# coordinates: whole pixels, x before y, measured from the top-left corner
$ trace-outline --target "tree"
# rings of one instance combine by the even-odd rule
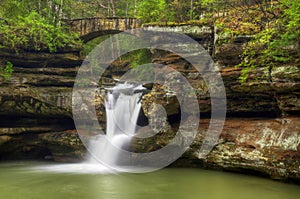
[[[243,59],[240,65],[245,68],[243,71],[244,77],[241,77],[241,80],[246,81],[248,73],[246,72],[260,66],[267,67],[271,70],[273,66],[280,65],[290,64],[294,65],[299,66],[300,56],[300,0],[279,0],[276,6],[278,14],[274,15],[274,19],[266,24],[265,28],[257,33],[252,41],[249,42],[248,45],[243,54]]]
[[[34,11],[38,13],[54,25],[60,26],[61,24],[62,18],[66,17],[68,15],[67,11],[70,5],[73,1],[74,0],[33,0],[29,1],[23,0],[5,0],[0,3],[2,9],[0,10],[0,14],[1,14],[3,18],[9,19],[13,19],[17,20],[19,16],[20,16],[24,17],[29,15],[32,11]]]
[[[166,0],[142,0],[138,2],[137,7],[137,17],[145,22],[149,22],[156,21],[165,20],[166,16],[167,9],[167,5],[165,1]]]
[[[275,49],[272,51],[274,55],[273,55],[275,59],[282,60],[282,58],[287,58],[288,60],[295,59],[295,58],[299,60],[300,56],[300,6],[300,0],[281,0],[281,6],[284,10],[281,16],[281,20],[277,20],[276,23],[280,25],[278,25],[279,31],[278,29],[279,34],[275,40],[271,42],[271,47]]]
[[[181,22],[185,21],[189,19],[189,11],[190,5],[188,1],[184,0],[173,0],[173,1],[170,6],[171,6],[171,9],[173,12],[174,17],[177,22]]]
[[[56,26],[35,11],[32,11],[29,15],[25,17],[19,16],[17,20],[8,19],[8,24],[2,23],[0,27],[0,36],[1,34],[0,46],[15,50],[17,53],[19,50],[32,51],[38,51],[55,52],[60,49],[65,48],[70,48],[77,49],[80,47],[81,43],[77,34],[75,33],[71,33],[63,27]]]
[[[190,14],[190,20],[192,20],[193,19],[194,13],[193,14],[194,10],[194,0],[190,0],[190,12],[189,10]]]

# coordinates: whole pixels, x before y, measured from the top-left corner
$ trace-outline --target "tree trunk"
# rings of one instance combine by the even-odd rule
[[[60,2],[58,13],[57,16],[58,14],[58,21],[57,19],[58,23],[57,21],[58,26],[61,26],[61,22],[63,17],[63,11],[64,1],[62,0]]]
[[[128,17],[128,13],[129,5],[129,0],[126,0],[126,10],[125,14],[126,18]]]
[[[111,7],[110,2],[110,0],[108,0],[107,3],[107,16],[110,16]]]
[[[41,0],[39,0],[38,3],[38,13],[41,14]]]
[[[116,12],[114,0],[110,0],[111,8],[113,17],[116,17]]]
[[[193,16],[194,6],[194,0],[191,0],[190,3],[190,20],[193,20]]]
[[[137,0],[134,0],[134,17],[136,17],[137,11]]]

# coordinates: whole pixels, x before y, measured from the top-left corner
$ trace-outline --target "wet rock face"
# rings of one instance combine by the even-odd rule
[[[300,153],[299,149],[300,137],[300,117],[286,117],[288,118],[266,119],[243,119],[227,118],[224,128],[221,134],[218,142],[208,156],[202,158],[198,145],[204,137],[199,134],[190,148],[181,159],[173,165],[187,165],[199,167],[199,165],[209,168],[215,168],[236,171],[251,171],[258,174],[266,175],[276,179],[292,179],[299,180],[300,176],[300,171],[299,167],[300,161]],[[209,120],[205,119],[201,121],[199,132],[203,132],[207,127]]]
[[[17,53],[9,49],[1,49],[0,52],[2,61],[3,60],[8,60],[14,64],[14,66],[25,68],[69,68],[81,65],[82,61],[83,60],[79,58],[78,53],[78,49],[75,50],[75,52],[71,51],[67,52],[63,52],[54,54],[46,53],[39,53],[25,52],[21,51]]]
[[[223,66],[230,67],[237,65],[241,62],[241,57],[243,50],[246,45],[246,43],[252,39],[252,36],[237,36],[233,39],[225,35],[220,35],[220,33],[216,29],[214,44],[214,55],[213,53],[216,62],[219,66]],[[233,40],[229,43],[228,40]]]
[[[77,162],[83,160],[85,157],[87,152],[80,139],[78,135],[76,130],[68,130],[70,131],[58,132],[52,132],[38,135],[38,139],[44,144],[42,145],[46,147],[50,150],[52,159],[57,162]]]
[[[200,74],[188,63],[180,57],[171,53],[157,51],[152,62],[162,64],[181,72],[188,80],[197,93],[201,116],[199,132],[195,140],[189,150],[172,166],[189,166],[213,168],[243,172],[251,172],[262,175],[266,175],[275,179],[291,179],[299,181],[300,177],[300,171],[299,164],[300,160],[299,147],[300,142],[299,115],[299,67],[293,66],[278,66],[271,69],[263,68],[258,68],[250,72],[247,83],[241,83],[239,79],[242,68],[232,67],[236,64],[237,60],[227,59],[231,64],[219,61],[225,65],[219,68],[225,86],[227,98],[227,120],[218,142],[207,156],[203,157],[200,149],[209,123],[209,119],[201,119],[210,117],[211,107],[211,102],[207,86]],[[179,126],[181,113],[179,104],[174,93],[160,85],[154,85],[150,92],[144,96],[142,101],[145,114],[149,119],[150,114],[155,114],[157,104],[165,108],[166,114],[169,118],[177,118],[174,120],[167,120],[167,124],[161,125],[167,127],[151,139],[138,140],[134,140],[132,144],[135,151],[142,152],[157,150],[163,147],[173,139],[177,131],[176,126]],[[227,57],[227,51],[223,51],[223,56]],[[240,49],[242,44],[237,43]],[[147,129],[143,129],[140,131],[147,131]],[[170,79],[176,79],[176,76]]]
[[[70,131],[75,129],[74,123],[72,119],[72,89],[77,70],[77,66],[81,65],[81,60],[76,53],[69,52],[56,54],[38,53],[21,53],[17,54],[1,50],[0,57],[4,62],[8,61],[12,62],[14,71],[12,77],[8,82],[0,84],[0,160],[11,159],[53,159],[57,161],[77,161],[83,157],[83,152],[84,148],[80,142],[74,142],[75,136],[78,140],[78,136]]]
[[[30,159],[35,160],[53,160],[57,162],[77,162],[85,159],[86,151],[79,138],[76,131],[69,131],[53,132],[53,128],[46,132],[41,129],[37,132],[33,133],[34,132],[29,133],[23,131],[21,134],[13,134],[9,135],[3,134],[0,135],[0,160],[26,160]]]
[[[226,89],[227,105],[227,115],[235,117],[279,117],[283,114],[294,115],[299,115],[299,88],[299,67],[293,66],[281,66],[270,69],[264,68],[258,68],[250,72],[248,80],[246,83],[242,83],[239,79],[242,69],[235,67],[224,67],[219,69]],[[160,52],[158,51],[154,58],[154,63],[161,64],[174,69],[182,74],[188,80],[192,87],[196,90],[200,107],[201,113],[204,117],[210,115],[211,107],[211,103],[208,86],[199,72],[190,64],[180,57],[171,53]],[[158,96],[159,91],[161,96],[168,96],[168,101],[176,101],[172,92],[160,92],[159,89],[152,90],[154,95]],[[163,67],[161,70],[162,76],[165,71]],[[176,114],[174,111],[177,107],[175,106],[172,114]],[[176,76],[168,78],[171,79],[176,79]],[[163,97],[160,101],[166,101]],[[149,96],[154,96],[150,92]]]
[[[144,25],[143,28],[144,30],[149,31],[168,32],[173,32],[187,35],[189,36],[202,45],[202,47],[206,50],[212,55],[213,51],[214,36],[213,32],[213,28],[212,28],[208,26],[185,25],[177,26],[158,26],[148,25]]]

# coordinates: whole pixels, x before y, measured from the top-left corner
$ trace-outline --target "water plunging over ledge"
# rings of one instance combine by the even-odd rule
[[[106,124],[106,136],[98,136],[90,141],[90,151],[92,155],[88,161],[91,163],[95,163],[96,160],[106,165],[111,167],[116,168],[123,165],[127,160],[122,160],[122,157],[119,157],[119,150],[126,150],[129,146],[130,142],[136,131],[137,126],[137,122],[141,107],[141,103],[142,91],[146,89],[141,85],[129,84],[130,83],[119,84],[112,88],[107,90],[108,91],[105,103],[107,123]]]
[[[89,138],[89,151],[91,154],[85,162],[70,164],[56,164],[38,167],[35,168],[38,170],[45,170],[57,172],[80,173],[114,173],[115,169],[119,171],[125,169],[117,169],[126,167],[126,162],[131,161],[126,158],[119,157],[119,151],[128,148],[131,140],[137,129],[137,122],[141,108],[141,98],[144,90],[147,90],[141,85],[125,83],[121,84],[117,84],[115,87],[106,89],[107,90],[107,94],[105,102],[106,114],[106,135],[100,134]]]

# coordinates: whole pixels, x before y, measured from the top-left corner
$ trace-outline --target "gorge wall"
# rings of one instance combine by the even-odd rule
[[[220,138],[209,155],[203,158],[199,150],[208,127],[211,110],[210,97],[207,87],[203,79],[193,66],[177,55],[168,52],[158,51],[153,51],[153,62],[165,65],[182,73],[196,90],[201,112],[199,132],[194,142],[184,155],[171,166],[186,166],[212,168],[263,174],[278,179],[292,179],[300,181],[300,102],[299,98],[300,92],[300,66],[277,66],[270,69],[262,67],[251,71],[247,82],[241,83],[239,79],[242,69],[234,66],[240,61],[241,50],[250,37],[237,37],[233,43],[220,45],[217,41],[219,36],[210,29],[205,28],[198,31],[196,40],[206,48],[212,55],[223,79],[227,95],[227,118]],[[83,159],[86,152],[76,132],[72,118],[71,103],[72,88],[76,72],[82,61],[78,53],[70,52],[51,54],[22,52],[18,54],[2,49],[0,55],[2,62],[11,61],[14,65],[14,72],[12,78],[6,83],[2,83],[0,89],[0,160],[23,159],[52,159],[63,162],[78,161]],[[151,139],[133,141],[131,150],[147,152],[161,148],[173,138],[180,122],[180,108],[175,96],[164,89],[159,85],[154,84],[149,87],[149,93],[144,95],[142,101],[144,114],[147,118],[157,110],[153,104],[161,104],[166,110],[168,121],[163,121],[167,126],[158,135]],[[117,78],[130,69],[126,62],[114,62],[101,80],[102,86],[115,84]],[[99,122],[105,126],[105,120],[104,99],[100,97],[95,100]]]
[[[43,53],[20,52],[17,54],[6,49],[2,49],[0,53],[1,59],[4,63],[7,59],[14,64],[14,71],[10,80],[6,83],[1,84],[0,91],[0,114],[1,118],[0,129],[0,159],[6,159],[10,160],[19,159],[50,159],[54,158],[58,161],[71,161],[83,156],[82,152],[83,148],[75,130],[71,112],[72,100],[72,89],[77,70],[77,68],[82,62],[77,53],[70,52],[53,54]]]

